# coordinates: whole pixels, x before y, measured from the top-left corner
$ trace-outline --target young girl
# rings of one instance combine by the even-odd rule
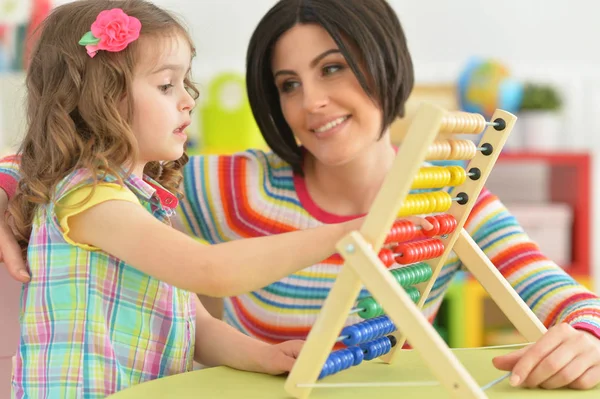
[[[389,135],[389,126],[396,117],[402,116],[405,102],[413,87],[413,66],[401,26],[394,12],[385,0],[283,0],[276,3],[258,25],[250,43],[247,60],[248,91],[256,119],[273,152],[247,151],[230,156],[196,156],[185,166],[183,186],[186,195],[180,206],[183,224],[192,235],[217,243],[330,224],[353,219],[368,211],[395,154]],[[513,372],[516,383],[525,386],[588,388],[600,382],[600,301],[541,253],[501,202],[487,190],[479,198],[465,227],[506,278],[550,330],[537,344],[494,361],[496,366]],[[257,290],[225,299],[225,321],[247,334],[274,343],[296,338],[304,338],[310,329],[339,270],[340,258],[333,257]],[[425,315],[432,321],[448,287],[461,266],[458,258],[450,256],[424,309]],[[0,247],[14,276],[25,269],[11,243],[11,234],[0,224]],[[0,185],[10,193],[16,177],[12,160],[3,163],[4,178]]]
[[[179,170],[185,162],[185,133],[197,93],[188,78],[194,50],[187,32],[168,13],[143,0],[76,1],[57,8],[44,23],[26,76],[28,128],[21,149],[21,180],[9,211],[19,239],[26,251],[32,279],[22,288],[21,334],[12,383],[14,397],[74,397],[99,398],[140,382],[190,370],[194,359],[206,365],[224,365],[247,370],[276,374],[289,371],[300,348],[299,340],[272,346],[248,337],[210,316],[190,291],[213,296],[235,295],[259,288],[331,255],[344,234],[359,227],[360,220],[306,231],[209,246],[201,244],[169,227],[169,219],[179,200],[174,193],[180,180]]]

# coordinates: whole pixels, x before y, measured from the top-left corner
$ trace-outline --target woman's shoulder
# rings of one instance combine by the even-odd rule
[[[291,166],[272,151],[264,149],[250,149],[229,154],[203,154],[191,156],[186,168],[189,171],[204,171],[204,173],[210,173],[210,171],[217,171],[221,174],[228,169],[238,171],[245,168],[247,171],[258,172],[263,171],[281,174],[289,173],[291,177],[292,171]]]

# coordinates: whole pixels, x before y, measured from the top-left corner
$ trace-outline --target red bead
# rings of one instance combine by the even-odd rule
[[[396,254],[395,261],[400,264],[409,264],[414,263],[428,259],[433,259],[442,255],[444,251],[444,246],[441,240],[437,239],[426,239],[419,241],[399,244],[395,249]]]
[[[413,238],[417,234],[417,229],[415,225],[411,222],[407,220],[399,220],[394,223],[394,226],[398,229],[399,233],[397,238],[398,238],[397,242],[407,241]]]
[[[440,214],[442,215],[437,215],[436,217],[439,221],[441,226],[439,234],[441,235],[448,234],[454,231],[455,230],[457,226],[457,222],[454,216],[449,214]]]
[[[407,241],[417,236],[418,230],[416,226],[411,222],[407,220],[397,220],[394,224],[390,230],[390,232],[386,238],[385,243],[395,243],[400,242]]]
[[[394,255],[392,251],[390,249],[384,248],[380,250],[379,254],[379,258],[385,266],[389,268],[391,266],[395,263]]]
[[[438,235],[440,230],[440,223],[437,217],[433,216],[429,216],[424,219],[428,221],[433,225],[433,228],[429,230],[422,229],[422,233],[426,236],[428,237],[432,237]]]

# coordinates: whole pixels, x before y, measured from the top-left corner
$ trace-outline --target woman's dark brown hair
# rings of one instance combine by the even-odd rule
[[[255,119],[267,144],[279,156],[291,165],[295,172],[301,173],[301,150],[282,113],[271,67],[273,48],[280,36],[297,24],[318,24],[326,30],[336,43],[365,91],[381,109],[383,115],[381,135],[396,118],[404,116],[404,105],[414,85],[413,66],[403,30],[396,14],[385,0],[280,0],[260,21],[251,38],[246,59],[246,75],[248,95]]]
[[[88,169],[92,178],[97,180],[104,174],[122,177],[123,166],[135,162],[137,155],[136,140],[130,127],[134,100],[131,92],[134,70],[139,59],[143,42],[170,38],[180,35],[186,39],[194,53],[192,42],[185,28],[171,15],[149,2],[141,0],[80,0],[56,7],[41,25],[28,67],[26,78],[27,102],[27,131],[19,151],[21,180],[9,207],[11,223],[16,230],[16,236],[22,248],[27,246],[35,212],[38,207],[53,200],[53,192],[58,182],[78,168]],[[99,12],[119,7],[127,14],[140,20],[142,27],[139,39],[120,52],[99,51],[93,59],[89,57],[84,47],[78,44],[81,37],[88,32]],[[175,193],[181,180],[181,169],[187,160],[185,154],[181,159],[161,164],[154,162],[147,164],[144,172]],[[199,95],[192,83],[187,79],[186,83],[195,99]],[[123,97],[127,103],[125,116],[120,111]]]

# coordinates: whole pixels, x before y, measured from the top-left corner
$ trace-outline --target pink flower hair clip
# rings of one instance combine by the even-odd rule
[[[88,55],[93,58],[99,50],[103,50],[113,52],[118,52],[126,48],[128,44],[138,39],[141,28],[141,23],[137,18],[128,16],[123,10],[119,8],[109,10],[105,10],[99,13],[95,21],[91,26],[91,30],[84,34],[80,40],[79,44],[86,47]]]

